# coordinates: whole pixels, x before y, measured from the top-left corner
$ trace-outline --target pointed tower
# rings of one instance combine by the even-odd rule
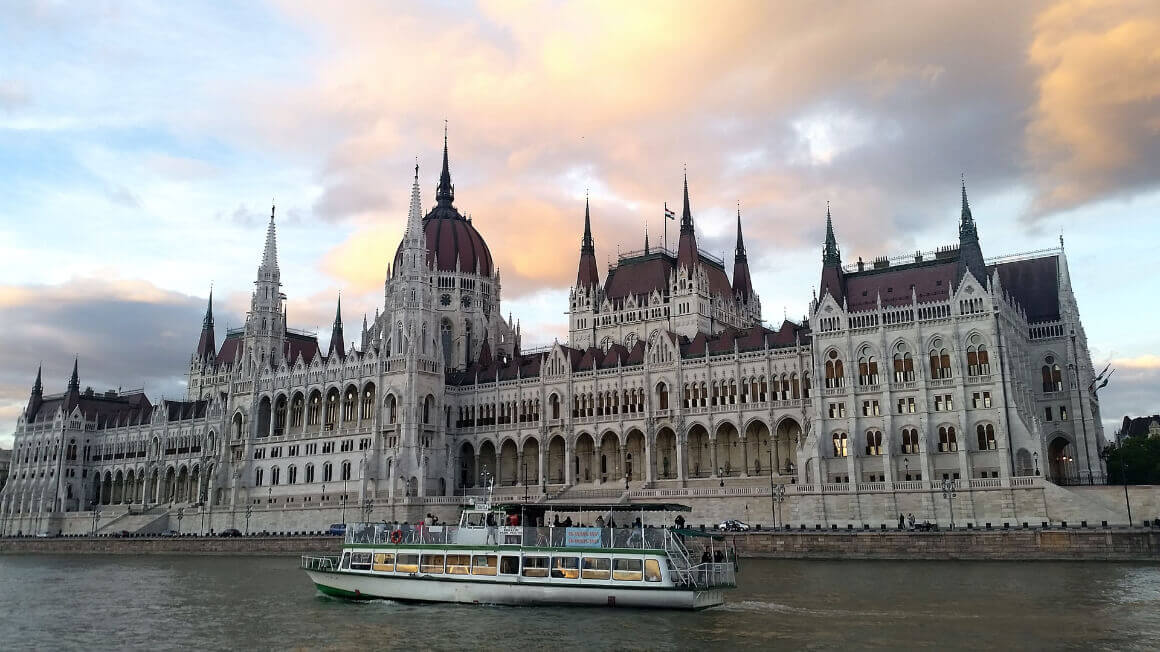
[[[748,303],[753,291],[752,283],[748,266],[742,231],[740,210],[738,207],[737,218],[737,231],[735,253],[735,261],[733,273],[733,286],[734,296],[743,303]]]
[[[585,208],[584,229],[577,275],[576,289],[595,287],[599,285],[598,269],[594,251],[594,242],[591,231],[589,202],[586,196]]]
[[[67,415],[79,404],[80,392],[80,388],[78,368],[78,358],[74,358],[74,365],[64,398],[64,411]]]
[[[823,254],[823,265],[819,290],[819,301],[828,293],[841,305],[844,300],[844,274],[842,269],[841,256],[834,232],[829,206],[827,202],[826,223],[826,233]]]
[[[959,232],[960,253],[958,266],[956,274],[956,285],[961,282],[966,273],[970,272],[979,283],[985,286],[987,281],[986,266],[981,249],[977,229],[968,202],[964,179],[961,186],[962,199]]]
[[[258,271],[246,325],[246,350],[250,352],[254,364],[262,368],[270,368],[278,364],[281,360],[284,348],[283,299],[280,289],[280,271],[277,258],[275,215],[275,208],[272,204],[270,219],[267,229],[264,248]]]
[[[211,287],[205,315],[203,319],[203,324],[201,333],[195,356],[197,361],[203,364],[208,363],[215,353],[216,349],[215,345],[214,322],[212,311],[212,287]]]
[[[341,312],[341,293],[337,300],[336,315],[333,324],[331,337],[329,347],[329,355],[337,355],[341,360],[346,354],[344,340]]]
[[[41,366],[38,365],[37,375],[32,388],[29,401],[25,411],[25,418],[30,422],[34,419],[37,412],[43,401],[43,396],[42,373]]]
[[[683,200],[683,211],[681,221],[678,248],[677,267],[687,269],[690,277],[693,275],[699,256],[691,211],[687,179],[687,172],[684,177]]]
[[[447,126],[445,123],[445,133],[442,168],[439,185],[437,189],[436,198],[438,206],[443,207],[449,207],[453,204],[454,198],[454,187],[452,184],[449,170],[448,139]]]

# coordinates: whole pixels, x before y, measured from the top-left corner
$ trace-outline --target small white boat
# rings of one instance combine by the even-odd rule
[[[645,526],[641,517],[628,527],[609,527],[619,516],[626,524],[633,513],[690,511],[687,506],[671,504],[621,505],[553,505],[480,506],[464,509],[458,526],[396,525],[381,523],[350,524],[340,556],[302,556],[301,566],[323,594],[342,598],[511,605],[578,605],[686,609],[699,609],[723,604],[723,591],[736,586],[735,555],[721,536],[690,530]],[[547,514],[562,515],[598,515],[589,525],[569,526],[523,526],[521,518],[547,524]]]

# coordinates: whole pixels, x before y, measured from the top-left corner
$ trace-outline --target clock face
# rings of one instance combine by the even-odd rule
[[[452,300],[450,294],[442,294],[440,300],[441,305],[445,306],[449,306]]]
[[[463,296],[461,300],[461,305],[462,303],[463,308],[470,308],[472,303],[471,296]]]

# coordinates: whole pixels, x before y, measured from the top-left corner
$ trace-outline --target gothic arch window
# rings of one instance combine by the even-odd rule
[[[997,443],[995,437],[995,433],[993,425],[989,424],[979,424],[976,429],[979,447],[979,450],[997,450]]]
[[[859,366],[859,385],[864,386],[879,384],[878,362],[869,347],[863,347],[860,353],[858,362]]]
[[[305,467],[305,483],[314,483],[315,468],[312,463],[308,463]]]
[[[956,429],[952,426],[941,426],[938,431],[939,435],[939,452],[954,452],[958,450]]]
[[[918,434],[917,429],[911,428],[903,428],[902,433],[902,454],[916,454],[920,452]]]
[[[898,383],[909,382],[915,381],[914,361],[908,346],[903,341],[895,345],[893,356],[894,382]]]
[[[827,355],[825,363],[825,384],[826,388],[839,388],[844,386],[844,368],[842,360],[840,359],[836,350],[831,350]]]
[[[297,466],[292,465],[288,467],[288,484],[292,485],[297,483],[297,473],[298,471]]]
[[[341,468],[342,480],[346,481],[351,479],[351,465],[350,461],[343,460]]]
[[[607,353],[613,344],[613,340],[611,336],[605,336],[601,341],[600,346],[601,350],[605,353]]]
[[[1042,368],[1043,392],[1057,392],[1063,389],[1061,368],[1052,354],[1045,357],[1045,363]]]
[[[326,462],[323,466],[323,477],[322,481],[324,482],[333,481],[333,466],[331,462]]]
[[[847,457],[848,451],[848,438],[847,434],[843,432],[834,433],[832,437],[834,457]]]
[[[263,485],[264,473],[263,468],[259,468],[255,470],[255,487],[259,487]]]
[[[947,379],[952,377],[949,349],[943,347],[940,339],[936,339],[933,344],[929,354],[931,377],[933,379]]]
[[[272,486],[277,486],[280,482],[280,468],[276,466],[271,469],[271,474],[270,478]]]
[[[866,442],[865,451],[867,456],[880,456],[882,453],[882,433],[878,430],[869,430],[866,434]]]
[[[968,376],[973,376],[986,375],[990,373],[989,364],[989,353],[985,344],[979,334],[972,334],[968,340],[967,353]]]
[[[446,368],[452,368],[452,350],[453,346],[452,333],[452,326],[450,320],[445,319],[441,321],[440,331],[441,345],[443,350],[444,364]]]

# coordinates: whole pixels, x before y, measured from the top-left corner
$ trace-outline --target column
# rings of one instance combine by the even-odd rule
[[[748,441],[747,437],[744,433],[740,439],[740,444],[742,448],[742,477],[749,477],[749,468]]]

